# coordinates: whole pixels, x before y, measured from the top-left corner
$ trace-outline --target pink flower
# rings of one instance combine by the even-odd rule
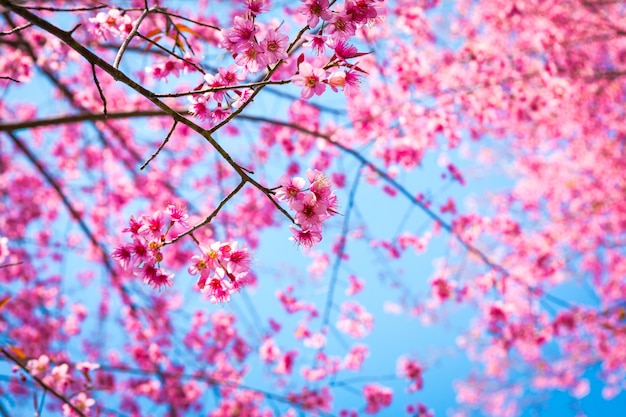
[[[118,261],[118,262],[123,269],[126,270],[128,269],[132,258],[133,252],[133,246],[128,244],[123,244],[118,247],[112,252],[111,256]]]
[[[342,88],[343,92],[347,97],[351,97],[355,95],[359,90],[360,86],[360,77],[357,72],[353,71],[336,71],[331,74],[328,79],[328,82],[334,92],[338,91],[338,88]]]
[[[230,291],[232,287],[227,282],[216,278],[212,278],[208,284],[204,287],[203,292],[209,296],[210,302],[214,304],[226,302],[230,300]]]
[[[326,86],[323,82],[326,76],[326,71],[321,68],[314,68],[309,62],[302,62],[299,67],[299,73],[291,78],[295,85],[303,87],[301,94],[301,98],[308,99],[314,95],[321,95],[326,90]]]
[[[221,107],[222,106],[218,104],[218,106],[213,110],[211,114],[211,118],[212,122],[216,124],[227,118],[230,115],[230,111]]]
[[[276,198],[280,201],[286,200],[291,201],[295,200],[301,194],[305,187],[306,183],[304,179],[300,177],[295,177],[290,180],[286,179],[281,182],[281,187],[277,190],[276,194]]]
[[[296,8],[296,12],[303,14],[307,17],[307,25],[311,28],[315,28],[318,24],[320,19],[327,21],[331,19],[332,15],[329,9],[329,0],[304,0],[304,4]]]
[[[342,364],[343,368],[348,370],[359,371],[365,359],[369,354],[369,350],[367,346],[359,344],[354,346],[353,346],[345,357]]]
[[[95,404],[95,400],[93,398],[89,398],[84,392],[80,392],[75,397],[71,399],[70,403],[84,415],[89,415],[89,411],[91,407]],[[68,405],[64,403],[62,408],[64,416],[73,417],[80,416]]]
[[[49,370],[50,361],[48,355],[42,355],[37,359],[32,359],[28,361],[26,367],[33,376],[41,377],[45,375]]]
[[[259,72],[260,66],[264,65],[264,57],[263,50],[260,45],[255,42],[251,42],[246,45],[235,58],[235,62],[240,66],[244,68],[246,72],[251,73]]]
[[[189,107],[189,113],[194,116],[201,120],[205,120],[209,118],[211,114],[207,101],[208,101],[208,95],[196,95],[188,98],[191,103]]]
[[[86,362],[79,362],[76,364],[76,368],[78,371],[86,373],[92,370],[100,369],[100,365],[98,363]]]
[[[397,366],[397,374],[401,377],[407,378],[411,381],[411,385],[409,386],[408,391],[410,392],[422,389],[423,385],[423,381],[422,377],[423,369],[421,365],[417,361],[411,360],[404,356],[403,356],[398,359]]]
[[[271,363],[276,361],[279,357],[281,353],[279,349],[272,338],[268,338],[263,342],[259,348],[259,355],[265,363]]]
[[[252,95],[254,90],[247,88],[240,91],[236,91],[236,92],[239,96],[236,100],[231,103],[232,108],[239,108],[243,106],[249,99]]]
[[[289,239],[295,241],[298,245],[308,249],[314,246],[322,240],[322,236],[320,232],[312,230],[306,230],[298,229],[292,226],[290,226],[291,231],[294,235]]]
[[[154,289],[160,289],[163,287],[172,285],[173,274],[168,273],[161,268],[158,268],[151,264],[144,264],[143,268],[138,272],[142,277],[145,283],[149,285]]]
[[[349,281],[349,285],[345,292],[347,296],[351,296],[356,294],[360,292],[364,288],[364,284],[362,280],[360,280],[356,277],[353,275],[348,276]]]
[[[304,46],[310,47],[314,50],[317,55],[324,55],[326,48],[327,36],[307,34],[304,35],[304,39],[307,41]]]
[[[189,226],[187,222],[188,217],[189,217],[185,210],[181,207],[173,204],[169,204],[164,212],[170,217],[170,221],[174,223],[178,224],[184,227],[188,227]]]
[[[265,65],[272,65],[282,59],[287,59],[288,57],[286,50],[288,46],[289,39],[287,35],[281,34],[272,29],[269,29],[264,40],[260,43],[264,54],[263,58]]]
[[[278,364],[275,366],[274,371],[277,374],[291,374],[293,367],[294,362],[297,355],[297,351],[290,351],[281,356],[278,360]]]
[[[49,375],[44,378],[44,381],[48,384],[53,386],[57,390],[61,393],[63,393],[70,383],[71,379],[69,372],[69,365],[65,363],[54,367]]]
[[[296,212],[295,217],[295,221],[304,229],[311,229],[316,230],[320,228],[322,223],[326,218],[327,207],[324,202],[316,198],[315,194],[309,193],[311,194],[306,194],[291,202],[290,207]]]
[[[255,16],[262,13],[269,11],[268,0],[246,0],[246,7],[251,14]]]
[[[366,413],[373,414],[378,413],[382,408],[387,407],[391,404],[393,393],[392,389],[378,384],[366,384],[363,389],[363,394],[367,402],[367,405],[365,411]]]
[[[373,317],[362,305],[357,302],[347,301],[341,305],[341,311],[336,325],[339,330],[355,338],[361,338],[366,336],[373,330]]]
[[[345,40],[350,37],[355,35],[356,30],[356,26],[349,15],[343,11],[339,11],[341,12],[334,13],[327,28],[327,31],[333,39],[340,40]]]
[[[225,36],[226,46],[231,50],[235,52],[241,52],[248,48],[249,45],[254,42],[254,37],[257,31],[253,21],[244,18],[240,16],[235,17],[232,29],[226,32]]]

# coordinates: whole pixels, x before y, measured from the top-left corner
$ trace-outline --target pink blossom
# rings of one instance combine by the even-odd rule
[[[139,273],[140,273],[145,283],[149,285],[154,289],[160,289],[164,287],[171,287],[173,283],[173,278],[174,274],[167,272],[161,268],[158,268],[150,264],[145,264],[143,268]]]
[[[90,415],[90,408],[95,404],[95,400],[93,398],[89,398],[84,392],[80,392],[74,397],[70,401],[72,405],[84,415]],[[63,404],[62,408],[64,416],[73,417],[77,417],[80,415],[67,404]]]
[[[230,295],[232,287],[228,282],[221,279],[213,278],[209,282],[202,290],[209,298],[210,302],[214,304],[226,302],[230,300]]]
[[[303,0],[304,4],[296,8],[296,12],[303,14],[307,17],[307,24],[311,29],[317,26],[320,18],[326,21],[331,20],[332,14],[329,9],[329,0]]]
[[[373,316],[365,310],[363,306],[357,302],[353,301],[346,301],[341,306],[341,311],[336,325],[339,330],[355,338],[360,338],[364,337],[372,331],[373,327]]]
[[[253,21],[244,18],[240,16],[236,16],[233,25],[232,29],[227,31],[225,35],[225,40],[227,43],[228,48],[234,52],[241,52],[247,49],[249,45],[255,42],[254,37],[257,31]]]
[[[410,359],[405,356],[401,356],[397,362],[397,374],[402,377],[409,379],[412,382],[408,389],[409,393],[410,392],[423,389],[423,381],[422,377],[423,369],[421,365],[416,361]]]
[[[174,223],[178,224],[183,227],[189,227],[187,220],[189,216],[184,208],[173,204],[169,204],[164,212],[170,217],[170,221]]]
[[[305,187],[306,183],[304,179],[300,177],[295,177],[291,179],[285,179],[281,182],[281,186],[276,192],[276,198],[280,201],[289,200],[287,201],[292,201],[298,198],[299,195],[301,195]]]
[[[362,344],[354,345],[346,355],[342,363],[342,367],[347,370],[359,371],[365,359],[369,354],[369,350],[367,346]]]
[[[293,235],[290,239],[295,241],[298,245],[308,249],[314,246],[322,240],[322,236],[319,231],[311,230],[305,230],[290,226],[291,231]]]
[[[344,11],[341,11],[334,13],[331,19],[327,28],[328,33],[330,34],[331,38],[338,40],[345,40],[350,37],[355,35],[356,30],[356,26],[354,22],[351,17]]]
[[[303,37],[306,41],[305,46],[310,47],[318,55],[322,55],[325,53],[327,45],[327,37],[320,35],[314,35],[307,33]]]
[[[364,284],[363,280],[358,279],[357,277],[351,274],[348,278],[349,282],[349,285],[345,292],[347,296],[351,296],[355,295],[363,290],[364,286]]]
[[[288,36],[280,33],[273,29],[269,29],[266,34],[264,39],[261,43],[261,47],[264,53],[263,60],[265,65],[271,66],[280,60],[289,58],[286,51],[289,43]]]
[[[294,362],[298,352],[293,350],[287,352],[283,355],[278,358],[278,362],[273,371],[277,374],[291,374],[293,369]]]
[[[265,363],[271,363],[276,361],[280,357],[281,353],[280,349],[276,346],[275,341],[271,338],[267,338],[261,345],[259,348],[259,355]]]
[[[326,86],[323,82],[326,77],[326,71],[321,68],[315,68],[307,62],[302,62],[299,67],[299,73],[293,76],[292,80],[295,85],[303,87],[301,94],[301,99],[308,99],[314,95],[321,95],[325,91]]]
[[[264,64],[264,55],[263,50],[260,45],[255,42],[247,43],[242,49],[235,58],[235,62],[240,66],[244,68],[247,73],[254,73],[259,71]]]
[[[189,107],[189,112],[192,116],[196,117],[201,120],[205,120],[211,117],[211,112],[208,106],[208,97],[205,93],[205,95],[195,95],[188,98],[191,103]]]
[[[376,414],[383,408],[387,407],[391,404],[393,393],[392,389],[378,384],[366,384],[363,389],[363,394],[367,402],[365,412],[369,414]]]
[[[32,359],[28,361],[26,367],[33,376],[41,377],[47,374],[48,370],[49,372],[50,361],[47,355],[43,354],[37,359]]]

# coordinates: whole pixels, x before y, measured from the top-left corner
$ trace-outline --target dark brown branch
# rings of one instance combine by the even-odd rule
[[[103,113],[106,119],[107,113],[107,102],[96,74],[96,72],[95,65],[91,64],[93,78],[101,99],[103,103]]]

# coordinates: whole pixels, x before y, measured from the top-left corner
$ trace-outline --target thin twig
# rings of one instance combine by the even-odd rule
[[[176,242],[185,236],[191,234],[200,228],[209,223],[216,217],[219,212],[229,200],[233,198],[243,187],[247,181],[246,180],[242,180],[218,205],[214,211],[201,222],[197,224],[190,229],[178,235],[174,238],[170,240],[163,243],[163,245],[167,245],[172,244]]]
[[[7,36],[29,27],[32,26],[32,23],[27,23],[27,24],[20,26],[14,28],[8,31],[6,31],[0,32],[0,36]]]
[[[91,11],[109,7],[110,6],[104,5],[99,5],[97,6],[85,7],[67,8],[45,7],[37,6],[39,7],[31,6],[27,7],[23,6],[25,9],[41,11],[64,12],[87,11]]]
[[[195,24],[199,26],[205,27],[217,30],[217,31],[221,31],[222,29],[213,25],[203,23],[183,16],[164,10],[160,10],[156,13],[163,14],[169,16],[178,18]]]
[[[114,61],[113,67],[116,69],[119,69],[119,65],[121,61],[123,55],[125,51],[132,39],[137,33],[140,25],[147,15],[151,13],[155,9],[146,9],[142,14],[137,20],[134,25],[131,31],[122,44],[120,48]]]
[[[101,99],[103,103],[103,113],[106,119],[107,113],[107,102],[96,74],[95,64],[94,66],[93,62],[91,65],[93,78]]]
[[[164,147],[169,140],[175,129],[178,123],[179,122],[175,121],[172,127],[164,140],[158,148],[150,157],[140,168],[140,170],[143,170],[160,152]]]
[[[361,162],[354,180],[353,185],[350,191],[348,199],[348,203],[341,232],[339,245],[334,263],[326,301],[324,311],[321,327],[323,329],[329,324],[330,312],[333,301],[335,289],[339,273],[339,269],[343,256],[345,250],[350,218],[350,214],[354,205],[356,193],[365,163]]]
[[[20,81],[16,79],[9,76],[0,76],[0,79],[5,79],[18,83],[20,83]]]
[[[19,262],[12,263],[0,265],[0,269],[7,268],[13,266],[17,266],[23,264],[23,261],[19,261]]]
[[[190,95],[194,95],[227,90],[242,89],[260,86],[271,85],[280,85],[287,84],[291,82],[291,80],[280,80],[276,81],[268,80],[262,80],[264,81],[252,82],[250,83],[226,86],[213,87],[205,89],[178,93],[160,94],[156,94],[155,96],[160,98],[167,97],[181,97]]]

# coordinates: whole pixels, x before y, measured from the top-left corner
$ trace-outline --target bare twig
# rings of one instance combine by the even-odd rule
[[[24,25],[16,27],[8,31],[6,31],[0,32],[0,36],[7,36],[15,33],[19,31],[27,28],[32,26],[32,23],[29,23]]]
[[[356,193],[365,163],[361,162],[351,188],[348,199],[348,204],[345,215],[340,238],[339,245],[333,266],[332,273],[325,305],[321,327],[323,329],[329,324],[330,312],[334,297],[334,293],[339,273],[339,269],[343,256],[345,250],[350,218],[350,214],[354,205]]]
[[[157,13],[162,14],[169,16],[178,18],[195,24],[199,26],[205,27],[217,30],[217,31],[221,31],[221,28],[217,27],[216,26],[204,23],[182,16],[165,10],[158,10]]]
[[[246,180],[242,180],[218,205],[214,211],[202,221],[194,226],[188,230],[178,235],[174,238],[170,240],[163,243],[163,245],[168,245],[174,243],[182,238],[187,235],[190,235],[198,229],[209,223],[216,217],[219,212],[229,200],[233,198],[243,187],[247,181]]]
[[[12,263],[0,265],[0,269],[7,268],[13,266],[17,266],[23,264],[23,262],[21,261],[19,262]]]
[[[103,103],[103,113],[106,119],[107,113],[107,102],[96,74],[95,64],[91,64],[92,73],[95,84],[99,93],[101,99]]]
[[[213,87],[205,89],[178,93],[160,94],[156,94],[155,96],[160,98],[165,97],[180,97],[207,93],[227,90],[242,89],[255,87],[269,85],[280,85],[287,84],[291,82],[291,80],[280,80],[276,81],[268,80],[264,80],[262,81],[254,82],[242,84],[227,86]]]
[[[0,79],[5,79],[18,83],[20,83],[20,81],[9,76],[0,76]]]
[[[142,14],[136,21],[131,31],[122,44],[120,48],[114,61],[113,68],[118,69],[120,63],[123,55],[125,51],[132,39],[138,32],[139,27],[144,19],[155,9],[146,9]]]
[[[164,147],[169,140],[175,129],[178,123],[179,122],[175,121],[172,127],[164,140],[158,148],[150,157],[140,168],[140,170],[143,170],[160,152]]]

